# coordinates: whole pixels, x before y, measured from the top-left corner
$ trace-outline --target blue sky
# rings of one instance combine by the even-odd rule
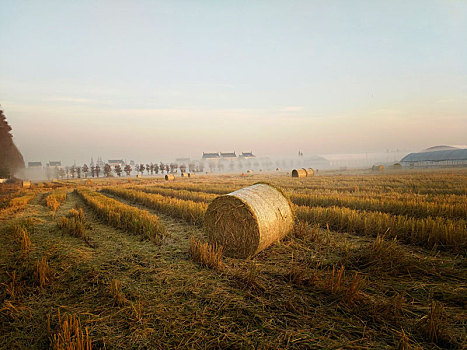
[[[91,155],[147,161],[187,156],[197,158],[202,151],[254,151],[260,155],[294,156],[299,148],[308,154],[382,151],[389,149],[418,149],[437,144],[467,144],[467,1],[184,1],[18,1],[0,0],[0,101],[14,132],[16,142],[28,160],[57,159],[87,161]]]

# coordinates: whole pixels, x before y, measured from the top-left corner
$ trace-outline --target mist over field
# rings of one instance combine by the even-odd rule
[[[465,145],[467,132],[467,3],[460,1],[366,2],[317,1],[195,2],[119,1],[39,2],[1,0],[0,18],[0,103],[13,130],[14,140],[26,161],[60,160],[66,164],[89,162],[91,157],[142,161],[169,161],[183,157],[199,159],[203,152],[254,152],[257,156],[279,158],[294,157],[300,149],[305,155],[360,154],[397,154],[396,160],[405,154],[438,144]]]

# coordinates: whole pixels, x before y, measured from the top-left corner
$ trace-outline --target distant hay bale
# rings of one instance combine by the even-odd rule
[[[31,188],[31,181],[22,181],[21,186],[23,188]]]
[[[292,177],[298,177],[298,178],[302,177],[306,177],[307,175],[306,169],[294,169],[292,172]]]
[[[93,183],[94,182],[90,179],[86,179],[88,180],[85,180],[85,185],[92,185]]]
[[[167,181],[171,181],[175,180],[175,176],[172,174],[169,174],[165,175],[165,180]]]
[[[250,169],[246,171],[248,172],[246,173],[253,173],[254,171]]]
[[[137,178],[142,178],[142,175],[141,174],[137,174],[136,177]]]
[[[195,174],[193,173],[188,173],[188,177],[190,178],[195,176]]]
[[[276,171],[281,171],[282,169],[278,167],[277,169],[276,167]]]
[[[375,171],[382,171],[384,170],[384,166],[382,165],[374,165],[373,167],[372,165],[372,170]]]
[[[182,174],[181,172],[181,177],[188,177],[188,174],[183,172]]]
[[[205,215],[205,226],[210,243],[223,246],[224,255],[239,258],[246,258],[256,254],[282,238],[292,230],[294,223],[293,213],[291,204],[279,188],[264,183],[259,183],[216,198],[210,204]]]
[[[307,177],[314,176],[314,170],[311,168],[307,168],[306,170],[305,168],[306,174]]]

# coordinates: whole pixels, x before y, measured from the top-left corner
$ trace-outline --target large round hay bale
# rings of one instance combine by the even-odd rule
[[[169,174],[165,175],[165,180],[167,181],[171,181],[175,180],[175,176],[172,174]]]
[[[193,173],[188,173],[188,177],[190,178],[195,176],[195,174]]]
[[[247,170],[247,173],[251,173],[255,172],[251,169]]]
[[[216,198],[210,204],[205,215],[205,225],[208,236],[211,243],[223,246],[224,255],[232,257],[245,258],[254,255],[285,236],[293,229],[294,221],[291,203],[280,190],[268,184],[259,183]]]
[[[305,169],[294,169],[292,172],[292,177],[298,177],[298,178],[302,177],[306,177],[307,175],[307,173]]]
[[[282,171],[282,169],[278,167],[277,169],[276,167],[276,171]]]
[[[22,188],[31,188],[31,181],[22,181]]]
[[[307,175],[305,176],[311,177],[309,176],[314,176],[314,170],[312,168],[308,168],[306,169],[305,170]]]
[[[188,174],[183,172],[182,174],[181,172],[181,177],[188,177]]]

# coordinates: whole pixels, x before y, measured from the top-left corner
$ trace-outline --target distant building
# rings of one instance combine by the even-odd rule
[[[222,153],[221,151],[220,155],[223,160],[233,160],[237,159],[237,156],[235,152],[231,153]]]
[[[125,163],[123,160],[108,160],[108,164],[112,167],[115,168],[118,164],[120,167],[124,167]]]
[[[190,158],[177,158],[176,161],[177,163],[184,164],[188,164],[192,161],[191,160]]]
[[[202,160],[219,160],[220,158],[220,154],[218,153],[207,153],[203,152]]]
[[[416,153],[411,153],[402,158],[400,162],[403,166],[410,167],[427,167],[460,166],[467,166],[467,148],[459,148],[448,146],[434,146],[436,147],[431,147],[423,151]]]
[[[49,163],[47,165],[48,168],[59,168],[59,170],[62,166],[62,165],[61,161],[49,161]]]
[[[240,154],[239,157],[240,158],[247,159],[256,158],[256,156],[251,152],[242,152],[241,156]]]
[[[28,168],[42,168],[43,166],[42,167],[42,162],[28,162]]]

